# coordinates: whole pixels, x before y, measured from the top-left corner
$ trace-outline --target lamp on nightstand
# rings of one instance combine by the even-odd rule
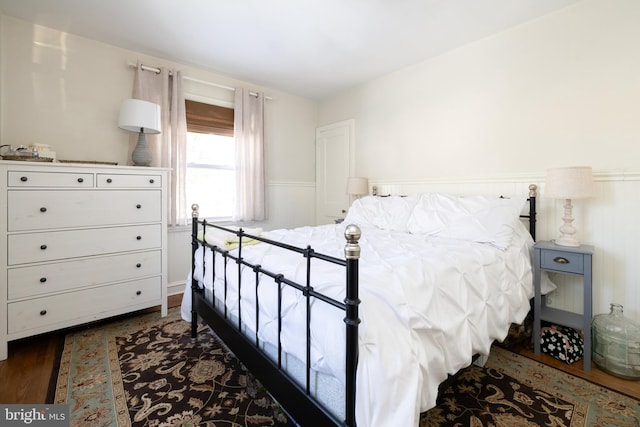
[[[592,167],[569,167],[548,169],[547,171],[544,196],[548,198],[561,199],[565,200],[564,209],[563,224],[560,228],[560,236],[553,242],[558,245],[574,247],[580,246],[580,242],[575,236],[576,230],[573,226],[572,205],[572,199],[588,198],[593,196],[594,192],[594,188],[592,172]]]
[[[161,133],[161,123],[160,106],[154,103],[138,99],[127,99],[122,104],[119,117],[118,125],[121,129],[133,132],[138,132],[138,141],[132,153],[132,160],[135,166],[150,166],[152,159],[152,155],[147,146],[145,134],[157,134]]]
[[[357,198],[360,196],[365,195],[369,193],[368,182],[367,178],[361,177],[348,177],[347,182],[346,193],[352,198]]]

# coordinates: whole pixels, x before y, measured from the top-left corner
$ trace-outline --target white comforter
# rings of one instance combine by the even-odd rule
[[[357,376],[357,426],[385,427],[418,426],[420,413],[434,407],[439,385],[447,376],[470,364],[474,354],[488,355],[492,341],[504,339],[512,322],[521,322],[529,310],[529,300],[533,294],[530,250],[532,242],[524,226],[518,230],[509,249],[502,251],[489,244],[387,231],[372,227],[362,227],[360,277],[360,303],[359,358]],[[344,312],[316,301],[312,308],[312,368],[330,374],[344,381],[344,351],[345,341]],[[311,246],[318,252],[344,258],[344,224],[267,232],[264,237],[302,247]],[[285,253],[282,249],[264,244],[243,247],[243,259],[305,284],[306,259],[299,254]],[[305,299],[299,293],[285,290],[283,297],[283,350],[305,361]],[[344,299],[345,268],[313,259],[311,276],[314,289],[340,301]],[[267,277],[259,286],[260,312],[260,338],[274,343],[277,332],[277,302],[274,283]],[[251,330],[255,330],[253,273],[248,270],[243,274],[242,295],[242,318]],[[237,280],[237,267],[230,262],[228,303],[230,315],[237,315],[237,290],[230,284]],[[218,298],[223,295],[222,279],[215,284]],[[211,283],[211,262],[207,261],[207,283]],[[216,268],[219,279],[222,263],[217,256]],[[196,279],[202,281],[200,264],[196,269]],[[196,259],[202,264],[200,251]]]

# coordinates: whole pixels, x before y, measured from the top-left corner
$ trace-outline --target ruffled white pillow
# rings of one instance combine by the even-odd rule
[[[407,222],[419,198],[415,196],[400,197],[402,196],[367,196],[362,198],[355,200],[349,209],[344,221],[345,224],[354,224],[362,226],[374,226],[381,229],[402,232],[407,232]]]
[[[407,228],[410,233],[417,234],[435,235],[442,237],[473,241],[483,243],[489,243],[503,250],[507,248],[511,241],[515,228],[525,202],[525,199],[511,199],[481,196],[460,197],[436,193],[427,193],[421,195],[408,220]]]

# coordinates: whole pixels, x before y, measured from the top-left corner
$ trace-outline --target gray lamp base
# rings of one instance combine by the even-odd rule
[[[151,153],[147,145],[145,135],[143,132],[140,132],[138,136],[138,140],[136,145],[132,153],[132,161],[135,166],[150,166],[152,158]]]

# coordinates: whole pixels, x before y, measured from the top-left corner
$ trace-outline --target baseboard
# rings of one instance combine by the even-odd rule
[[[174,295],[181,294],[184,292],[185,286],[185,282],[183,281],[181,282],[177,282],[169,283],[167,286],[167,295],[170,296]]]

